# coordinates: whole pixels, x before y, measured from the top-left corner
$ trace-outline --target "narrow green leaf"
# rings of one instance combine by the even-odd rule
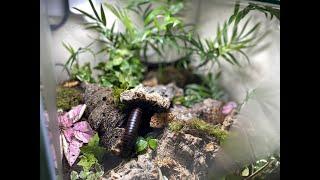
[[[251,19],[251,18],[252,17],[248,18],[243,27],[242,28],[242,29],[238,36],[240,38],[244,32],[247,26]]]
[[[205,39],[206,44],[209,49],[211,49],[211,47],[210,43],[208,39]]]
[[[110,41],[113,41],[114,37],[114,29],[116,21],[114,21],[110,30],[111,34],[110,35]]]
[[[228,23],[229,25],[233,22],[236,16],[234,15],[233,15],[229,18]]]
[[[153,49],[162,57],[163,57],[162,53],[161,52],[153,43],[149,42],[149,44],[152,48]]]
[[[238,30],[238,26],[235,24],[234,24],[232,33],[231,42],[235,42],[234,41],[237,35]]]
[[[69,44],[69,46],[63,42],[62,41],[63,46],[67,49],[70,54],[74,54],[72,53],[74,52],[71,46]]]
[[[114,45],[116,48],[119,43],[119,36],[117,35],[116,34],[114,42]]]
[[[199,34],[197,37],[198,41],[198,44],[201,50],[204,51],[204,48],[202,43],[200,39],[200,38]]]
[[[228,62],[233,65],[234,65],[233,61],[229,59],[226,55],[223,54],[222,57]]]
[[[227,29],[228,31],[227,24],[225,21],[223,28],[223,40],[225,45],[229,44],[228,43],[228,34]]]
[[[98,20],[95,18],[91,15],[86,12],[75,7],[74,8],[74,9],[80,12],[86,16],[94,20]]]
[[[100,22],[102,22],[94,6],[92,2],[92,0],[89,0],[90,5],[92,9],[93,10],[96,17]]]
[[[192,38],[191,39],[187,39],[187,41],[188,41],[193,45],[199,49],[201,48],[197,41]]]
[[[254,35],[253,37],[245,39],[246,40],[239,41],[234,44],[241,44],[243,47],[247,45],[246,44],[253,41],[256,37]]]
[[[241,67],[240,63],[238,61],[231,53],[227,53],[231,59],[234,63],[235,64],[240,67]]]
[[[114,29],[116,21],[113,22],[110,32],[111,30],[111,33],[114,33]]]
[[[252,29],[243,36],[240,38],[242,39],[246,37],[255,31],[260,25],[260,23],[257,23]]]
[[[152,4],[149,4],[145,10],[142,16],[144,20],[145,20],[145,19],[151,12],[150,8],[152,7]]]
[[[128,42],[125,36],[120,32],[120,36],[127,44]]]
[[[221,33],[220,26],[218,23],[217,32],[217,37],[216,38],[219,45],[222,45],[222,40]]]
[[[147,48],[148,42],[146,42],[143,49],[143,53],[144,61],[147,61]]]
[[[271,31],[267,31],[263,33],[264,34],[259,37],[260,38],[255,39],[255,43],[261,42],[267,35],[271,33]]]
[[[140,12],[135,9],[131,8],[127,8],[130,10],[134,12],[139,15],[140,15]]]
[[[238,12],[238,13],[235,18],[234,22],[235,24],[239,24],[239,23],[243,17],[243,11],[242,11]]]
[[[93,26],[88,26],[84,29],[94,29],[98,30],[100,27],[97,25],[91,25]]]
[[[234,10],[234,13],[232,14],[236,15],[239,11],[240,6],[239,2],[236,2]]]
[[[249,57],[246,55],[246,53],[241,50],[238,50],[238,52],[239,52],[245,57],[249,64],[251,64]]]
[[[101,14],[102,22],[106,27],[107,22],[106,21],[105,13],[103,8],[103,4],[101,4],[100,11],[101,9]]]
[[[107,47],[103,48],[94,54],[96,55],[101,54],[103,52],[108,50],[109,48],[110,47]]]
[[[120,19],[122,19],[122,18],[119,11],[113,6],[111,4],[105,3],[104,4],[114,15]]]

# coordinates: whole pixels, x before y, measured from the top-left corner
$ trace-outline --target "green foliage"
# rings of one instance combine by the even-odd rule
[[[57,92],[56,102],[57,104],[57,108],[65,111],[69,110],[73,107],[79,105],[82,101],[82,95],[80,91],[76,89],[72,88],[58,87],[56,92]]]
[[[70,174],[70,178],[71,180],[75,180],[79,179],[79,176],[77,172],[76,171],[72,171]]]
[[[137,153],[141,153],[145,152],[148,148],[152,148],[150,149],[155,150],[157,148],[158,144],[158,140],[154,138],[150,137],[145,138],[141,137],[138,137],[136,143],[135,149]]]
[[[157,148],[158,144],[158,143],[157,139],[148,138],[150,139],[148,139],[147,137],[147,141],[149,146],[152,150],[155,150]]]
[[[260,40],[257,34],[259,30],[260,23],[255,24],[252,28],[248,28],[250,20],[247,16],[253,9],[268,14],[272,20],[274,16],[279,17],[276,9],[270,7],[257,5],[251,3],[247,6],[241,9],[238,3],[235,6],[232,16],[217,28],[215,39],[207,39],[201,40],[199,36],[180,19],[179,14],[184,7],[184,0],[143,0],[131,1],[127,7],[120,7],[106,3],[101,4],[100,8],[94,7],[92,1],[88,0],[93,11],[93,15],[76,8],[74,8],[84,15],[93,20],[93,22],[87,23],[87,29],[91,29],[99,33],[100,37],[97,41],[102,42],[103,48],[94,54],[88,46],[76,50],[69,45],[63,44],[71,54],[65,66],[70,68],[77,59],[79,53],[89,51],[94,55],[104,53],[107,55],[106,61],[99,63],[94,69],[100,71],[97,82],[105,87],[111,87],[116,90],[114,95],[116,102],[119,95],[120,89],[129,89],[134,87],[142,81],[145,68],[143,62],[147,62],[147,50],[153,49],[162,58],[166,47],[171,47],[179,52],[182,50],[190,57],[195,54],[200,57],[200,63],[198,67],[207,64],[210,60],[214,66],[216,64],[220,65],[219,59],[222,59],[234,65],[241,66],[237,55],[241,55],[250,62],[244,50],[253,46]],[[186,97],[182,97],[176,98],[176,102],[189,106],[206,98],[210,97],[216,99],[220,98],[221,92],[214,81],[212,80],[202,84],[191,84],[186,87]],[[88,65],[81,68],[76,66],[73,75],[82,81],[95,82],[91,77],[91,71]],[[125,28],[124,32],[114,32],[115,22],[107,22],[107,18],[104,11],[105,7],[109,10],[118,18]],[[139,15],[143,23],[142,27],[137,26],[130,16],[129,11],[133,11]],[[181,67],[188,69],[191,61],[182,58],[180,63]],[[247,19],[241,29],[239,25],[245,18]],[[111,29],[106,27],[107,23],[112,23]],[[153,6],[156,1],[158,6]]]
[[[78,79],[79,81],[91,83],[95,83],[95,81],[93,77],[92,76],[92,71],[90,65],[90,63],[86,63],[82,66],[80,66],[77,62],[72,68],[71,75],[73,79]]]
[[[95,158],[94,154],[92,154],[88,153],[90,154],[85,154],[80,156],[80,160],[77,165],[82,166],[83,170],[85,171],[89,171],[93,165],[97,163],[98,161],[96,157]]]
[[[95,69],[99,70],[103,73],[99,77],[99,81],[102,86],[107,87],[117,87],[122,89],[126,89],[134,87],[139,84],[143,77],[144,68],[141,63],[141,61],[133,56],[132,52],[126,49],[118,49],[110,52],[110,58],[108,62],[103,62],[99,63]]]
[[[275,15],[279,20],[280,16],[280,11],[271,7],[267,6],[262,6],[251,3],[246,7],[241,10],[238,2],[234,7],[234,12],[227,21],[225,21],[221,27],[219,24],[216,32],[216,36],[213,40],[207,39],[201,40],[198,35],[186,36],[180,36],[180,38],[186,41],[190,44],[189,49],[200,57],[201,61],[198,67],[200,67],[206,64],[210,61],[214,64],[216,63],[220,65],[219,59],[221,58],[233,65],[241,66],[241,63],[237,60],[236,55],[237,54],[243,55],[250,64],[250,61],[244,50],[248,48],[252,47],[256,45],[257,41],[261,40],[265,36],[258,37],[257,34],[259,30],[260,23],[256,23],[252,28],[247,28],[250,21],[250,18],[247,19],[242,27],[239,26],[240,22],[246,17],[249,12],[253,10],[257,10],[263,12],[267,18],[269,13],[271,20]]]
[[[95,55],[94,53],[90,48],[90,46],[94,43],[91,43],[85,47],[84,48],[80,47],[76,50],[69,44],[67,44],[63,43],[63,45],[67,50],[70,54],[70,55],[64,66],[64,68],[68,69],[72,69],[72,68],[75,62],[76,63],[77,63],[79,55],[79,54],[87,52],[91,53],[95,59]]]
[[[138,137],[136,143],[136,152],[139,153],[146,150],[148,146],[148,142],[142,137]]]
[[[248,3],[250,4],[244,8],[243,9],[239,11],[240,5],[238,4],[236,4],[235,8],[234,13],[229,19],[229,23],[231,23],[234,19],[238,19],[235,21],[238,22],[246,16],[247,16],[248,13],[254,10],[260,11],[261,12],[265,14],[265,15],[267,19],[270,15],[270,20],[272,20],[274,16],[275,17],[279,20],[280,20],[280,9],[272,8],[274,7],[268,6],[260,5],[252,3]]]
[[[97,163],[102,161],[103,156],[105,152],[105,150],[104,148],[99,146],[99,138],[98,134],[95,134],[90,140],[86,146],[81,147],[81,151],[82,155],[80,156],[80,160],[78,164],[76,165],[82,166],[84,171],[89,171],[93,165]]]
[[[191,107],[194,104],[202,101],[207,98],[219,99],[222,97],[223,93],[222,89],[219,86],[217,81],[220,75],[220,73],[215,76],[209,73],[207,76],[203,76],[202,79],[202,83],[200,84],[190,84],[186,86],[184,96],[182,97],[175,97],[174,99],[174,103],[177,104],[181,104],[187,107]]]
[[[103,176],[104,172],[102,166],[98,164],[95,164],[95,171],[87,171],[83,170],[79,172],[81,173],[75,172],[77,171],[72,171],[70,175],[70,179],[73,180],[80,180],[78,179],[87,180],[97,180],[101,178]]]
[[[104,148],[100,146],[99,145],[99,138],[98,134],[95,134],[90,140],[86,146],[81,147],[81,152],[84,154],[92,154],[97,158],[99,162],[101,161],[105,152],[105,148]]]
[[[175,48],[179,51],[181,47],[178,44],[179,40],[179,35],[184,36],[186,33],[185,26],[177,14],[183,9],[184,5],[181,1],[165,1],[145,0],[139,1],[131,1],[127,8],[137,13],[142,17],[143,25],[142,31],[139,31],[136,42],[140,42],[143,52],[145,60],[146,58],[146,52],[148,48],[151,48],[161,56],[163,55],[163,51],[166,46]],[[160,4],[156,7],[152,6],[152,2],[157,2]],[[142,7],[145,6],[145,8]]]
[[[124,103],[123,105],[120,101],[120,97],[121,93],[125,91],[126,90],[128,89],[126,88],[120,88],[116,87],[114,88],[113,89],[112,93],[114,101],[114,102],[117,106],[121,108],[122,107],[124,107]]]

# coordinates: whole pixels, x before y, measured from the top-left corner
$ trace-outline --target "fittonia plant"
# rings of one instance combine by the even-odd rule
[[[60,131],[60,137],[64,154],[70,166],[72,166],[80,154],[80,147],[82,147],[83,143],[88,143],[91,138],[93,137],[94,133],[94,132],[87,121],[82,121],[78,122],[81,118],[83,113],[84,113],[86,106],[87,105],[79,105],[75,107],[74,107],[68,112],[59,114],[58,116],[58,120]]]

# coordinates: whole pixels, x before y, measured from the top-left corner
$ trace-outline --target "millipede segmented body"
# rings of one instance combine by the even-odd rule
[[[131,152],[134,147],[136,139],[138,135],[138,130],[142,120],[141,118],[142,114],[142,109],[138,107],[132,110],[127,122],[125,133],[124,133],[122,141],[122,155],[124,156],[128,156]]]

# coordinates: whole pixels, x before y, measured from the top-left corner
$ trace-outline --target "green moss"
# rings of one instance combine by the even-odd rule
[[[115,104],[117,104],[117,106],[120,102],[120,97],[121,93],[125,91],[127,89],[114,87],[112,90],[112,94]]]
[[[57,104],[57,108],[65,111],[70,109],[74,106],[79,105],[82,101],[82,94],[79,90],[72,88],[58,87],[57,90],[57,99],[56,97]]]
[[[179,121],[175,120],[169,123],[169,130],[176,132],[182,131],[184,129],[195,129],[201,132],[205,133],[209,135],[217,138],[220,142],[221,143],[225,140],[228,134],[227,131],[220,129],[219,127],[206,122],[203,120],[195,118],[196,119],[193,119],[184,123],[184,121]]]
[[[204,120],[198,119],[193,119],[189,121],[188,126],[191,128],[193,128],[206,133],[217,138],[220,141],[224,141],[226,139],[227,135],[227,131],[220,129],[219,127],[206,122]]]
[[[185,97],[183,96],[175,96],[173,99],[173,104],[179,104],[179,105],[184,103],[184,101]]]
[[[121,103],[120,101],[120,97],[121,93],[125,91],[126,90],[128,89],[122,88],[113,87],[112,90],[112,94],[114,101],[114,102],[118,108],[123,109],[125,108],[125,104]]]
[[[176,132],[180,131],[183,127],[184,126],[182,122],[183,121],[173,121],[168,124],[169,126],[169,130]]]

